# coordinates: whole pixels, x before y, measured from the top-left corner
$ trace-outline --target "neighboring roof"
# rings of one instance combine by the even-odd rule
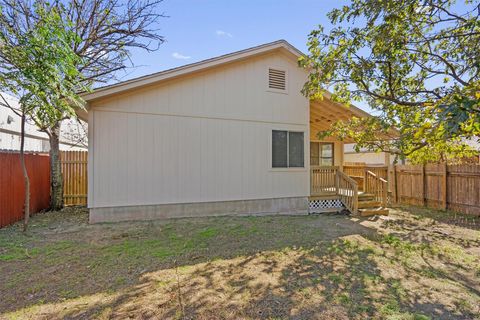
[[[298,58],[304,54],[285,40],[279,40],[277,41],[265,44],[239,51],[223,55],[198,62],[159,72],[118,83],[98,88],[89,93],[85,93],[81,96],[86,102],[91,101],[111,95],[128,91],[141,87],[151,85],[156,83],[191,73],[201,71],[224,64],[252,57],[258,55],[277,50],[283,50]]]

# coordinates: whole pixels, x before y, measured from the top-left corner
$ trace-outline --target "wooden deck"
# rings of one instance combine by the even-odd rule
[[[379,214],[388,214],[388,210],[385,209],[387,201],[387,191],[388,185],[386,180],[372,172],[368,170],[364,170],[362,191],[359,191],[358,182],[343,172],[336,166],[316,166],[311,168],[311,189],[309,201],[338,200],[353,214],[359,214],[363,216]]]

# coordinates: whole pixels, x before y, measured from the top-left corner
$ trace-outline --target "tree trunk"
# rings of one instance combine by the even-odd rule
[[[26,119],[25,116],[25,112],[22,111],[21,122],[21,130],[20,153],[20,158],[22,170],[24,178],[25,193],[24,212],[24,216],[23,231],[25,232],[27,231],[30,213],[30,187],[28,173],[26,167],[24,151],[25,133],[25,123]]]
[[[59,210],[63,208],[63,179],[61,170],[60,155],[59,147],[60,127],[60,122],[51,129],[49,136],[50,146],[50,167],[51,193],[51,197],[50,210]]]

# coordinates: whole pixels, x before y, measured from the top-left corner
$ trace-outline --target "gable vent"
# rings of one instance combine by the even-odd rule
[[[281,70],[273,69],[269,68],[269,88],[271,89],[282,90],[286,90],[286,72]]]

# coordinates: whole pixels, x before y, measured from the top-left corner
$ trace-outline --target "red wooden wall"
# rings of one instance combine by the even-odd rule
[[[23,176],[21,168],[19,152],[1,152],[0,154],[0,227],[2,227],[23,219],[23,210],[25,193]],[[30,153],[26,155],[26,165],[30,180],[30,212],[35,213],[48,208],[50,199],[50,173],[49,158],[48,154],[36,154]]]

